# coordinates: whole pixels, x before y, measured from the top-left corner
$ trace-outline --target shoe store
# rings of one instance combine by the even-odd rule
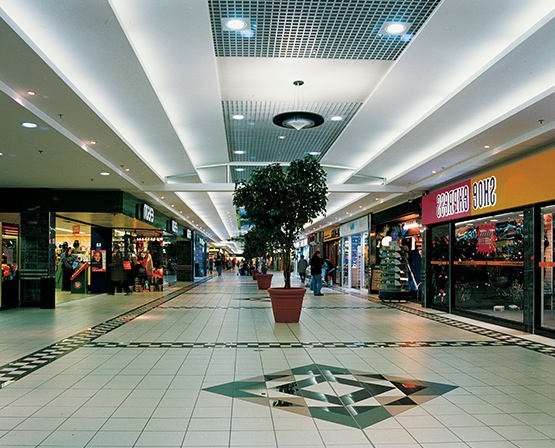
[[[427,228],[426,249],[426,268],[425,306],[466,315],[529,332],[555,334],[554,272],[553,221],[555,210],[555,191],[552,186],[553,169],[555,165],[555,149],[553,149],[442,189],[422,198],[422,222]]]

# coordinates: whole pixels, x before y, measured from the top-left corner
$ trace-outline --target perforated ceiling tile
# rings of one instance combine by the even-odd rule
[[[248,165],[253,163],[286,162],[301,158],[310,153],[315,153],[315,157],[320,160],[350,121],[360,107],[361,103],[305,103],[301,105],[300,110],[317,113],[326,119],[318,128],[298,130],[281,128],[273,124],[272,120],[275,115],[286,111],[299,110],[299,104],[291,103],[228,101],[223,103],[223,111],[228,144],[229,160],[233,162],[245,162],[245,165],[235,167],[231,172],[233,181],[240,179],[249,179],[253,167]],[[237,114],[245,117],[241,120],[236,120],[231,117]],[[343,119],[337,122],[330,119],[335,116],[339,116]]]
[[[239,0],[209,0],[209,6],[215,51],[217,57],[267,57],[349,59],[396,60],[441,0],[336,0],[332,1],[308,0],[243,1]],[[227,18],[244,18],[250,20],[250,28],[245,31],[227,31],[223,29],[222,20]],[[384,22],[400,22],[412,24],[405,34],[397,35],[379,34]]]

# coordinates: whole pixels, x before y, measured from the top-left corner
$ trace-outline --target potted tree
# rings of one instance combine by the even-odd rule
[[[270,164],[255,170],[248,181],[241,181],[236,183],[233,202],[238,207],[243,207],[247,218],[257,227],[270,246],[279,251],[282,257],[282,264],[284,275],[284,288],[272,288],[268,289],[276,322],[295,322],[299,320],[305,288],[291,288],[291,255],[294,249],[294,243],[306,224],[311,222],[319,215],[325,213],[327,194],[326,173],[315,158],[309,155],[304,158],[293,161],[285,171],[279,163]],[[278,299],[279,295],[283,300]]]
[[[263,229],[259,227],[253,226],[249,230],[244,236],[244,246],[243,257],[250,259],[254,258],[257,259],[263,259],[271,251],[271,247]],[[267,273],[262,268],[262,272],[254,271],[257,275],[253,275],[257,281],[259,289],[269,289],[273,275]]]

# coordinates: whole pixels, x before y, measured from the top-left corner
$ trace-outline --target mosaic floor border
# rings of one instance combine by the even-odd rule
[[[353,349],[362,348],[371,348],[375,349],[394,348],[435,347],[473,347],[506,346],[519,346],[521,345],[506,341],[435,341],[431,342],[421,341],[393,342],[279,342],[118,342],[112,341],[104,342],[92,341],[86,345],[87,347],[100,348],[192,348],[255,348],[259,349],[268,348],[347,348]],[[552,352],[555,353],[555,347]]]
[[[414,347],[460,347],[517,346],[555,357],[555,347],[492,330],[482,328],[476,325],[466,323],[433,313],[394,303],[384,303],[377,299],[355,293],[355,295],[371,301],[374,305],[341,307],[317,306],[303,308],[306,309],[366,309],[393,308],[494,339],[496,341],[445,341],[371,342],[329,342],[267,343],[253,342],[213,343],[209,342],[195,343],[165,343],[153,342],[131,343],[107,343],[93,342],[98,338],[143,314],[157,307],[168,309],[266,309],[270,307],[222,306],[170,306],[164,305],[176,297],[213,278],[207,277],[170,294],[159,298],[123,314],[33,353],[0,367],[0,389],[48,364],[78,348],[85,346],[114,348],[107,344],[114,344],[118,348],[130,347],[147,348],[269,348],[391,348]]]
[[[167,295],[155,299],[147,303],[98,325],[48,346],[29,355],[2,366],[0,366],[0,389],[3,388],[55,360],[83,346],[149,311],[176,297],[202,283],[206,282],[210,278],[206,278],[195,282]]]

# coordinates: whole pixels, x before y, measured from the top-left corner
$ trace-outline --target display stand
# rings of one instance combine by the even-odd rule
[[[85,263],[77,269],[77,270],[71,278],[71,293],[87,293],[88,275],[88,271],[89,263]]]
[[[381,248],[380,255],[381,259],[380,268],[382,278],[379,293],[380,300],[385,301],[406,301],[410,300],[412,294],[408,284],[408,263],[407,258],[408,254],[408,250],[406,246],[401,246],[394,245]]]

